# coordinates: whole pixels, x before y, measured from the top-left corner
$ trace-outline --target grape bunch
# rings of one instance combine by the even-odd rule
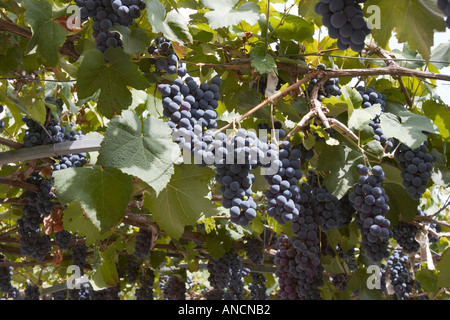
[[[391,222],[385,216],[390,208],[388,204],[389,198],[385,192],[381,185],[385,178],[384,170],[379,166],[373,166],[371,173],[369,168],[363,165],[358,165],[357,169],[360,175],[359,181],[353,185],[353,192],[349,195],[349,199],[352,203],[357,213],[356,221],[362,237],[361,246],[372,261],[377,262],[389,256],[388,247],[389,240],[392,236],[392,231],[389,227]]]
[[[69,231],[65,230],[61,230],[63,231],[59,231],[55,232],[54,237],[55,235],[55,243],[59,246],[61,250],[67,250],[69,247],[71,242],[72,236],[72,235]]]
[[[77,266],[81,269],[82,273],[86,266],[86,261],[88,246],[85,244],[81,243],[77,243],[72,246],[72,256],[73,264]]]
[[[41,215],[36,211],[32,212],[34,213],[24,215],[17,221],[18,227],[20,249],[22,255],[36,259],[36,260],[41,261],[46,257],[51,250],[51,242],[49,236],[45,235],[41,235],[39,228],[40,227],[38,221],[42,221]]]
[[[250,275],[252,279],[248,286],[250,291],[250,299],[253,300],[268,300],[269,298],[267,294],[266,293],[267,289],[266,284],[265,285],[267,279],[266,278],[262,273],[256,272],[250,272]]]
[[[61,301],[62,300],[66,300],[67,296],[67,289],[65,289],[63,290],[57,291],[52,293],[51,295],[54,301],[55,300]]]
[[[33,173],[30,177],[26,179],[26,182],[39,186],[40,191],[36,192],[26,192],[25,198],[27,201],[27,206],[33,207],[37,209],[39,213],[45,216],[49,216],[55,206],[55,202],[52,201],[57,198],[52,189],[53,178],[48,179],[44,178],[41,174],[37,173]]]
[[[154,300],[154,293],[153,289],[155,280],[155,274],[153,270],[149,268],[145,268],[142,273],[142,274],[139,278],[140,287],[135,290],[136,301],[137,300]]]
[[[208,280],[213,288],[213,291],[208,292],[206,296],[207,300],[219,300],[223,299],[224,292],[230,283],[231,277],[230,261],[226,255],[221,256],[223,257],[217,258],[211,258],[208,260],[207,269],[209,273]]]
[[[431,177],[431,172],[434,166],[436,159],[427,149],[427,141],[419,147],[413,150],[404,144],[401,144],[396,150],[394,154],[395,158],[399,161],[398,166],[401,170],[401,176],[403,180],[402,184],[406,189],[407,193],[415,200],[419,200],[424,192],[425,193],[428,183]]]
[[[269,216],[274,218],[279,224],[284,224],[298,218],[300,207],[299,203],[300,199],[300,190],[298,183],[301,179],[303,175],[301,168],[300,169],[302,159],[301,158],[302,153],[300,149],[295,146],[293,148],[289,141],[284,141],[280,143],[279,148],[278,160],[276,160],[278,168],[276,174],[270,175],[265,175],[266,180],[270,186],[265,195],[268,200],[269,207],[267,213]]]
[[[392,284],[396,296],[398,300],[406,300],[408,299],[413,288],[413,280],[412,275],[410,271],[409,264],[409,259],[408,255],[404,254],[400,249],[396,249],[389,258],[387,262],[387,274]]]
[[[287,236],[279,237],[276,248],[277,250],[274,260],[274,263],[277,267],[275,274],[278,278],[279,289],[278,292],[278,297],[282,300],[299,300],[297,289],[297,284],[299,276],[299,273],[296,267],[297,267],[296,259],[297,251],[293,246],[292,242]]]
[[[90,296],[91,300],[104,301],[109,300],[107,301],[116,300],[120,300],[119,296],[120,288],[119,284],[113,287],[108,287],[104,289],[100,290],[93,290],[90,292]]]
[[[366,37],[371,32],[370,28],[364,19],[363,11],[360,3],[363,3],[367,0],[320,0],[315,6],[315,12],[322,17],[322,24],[328,29],[328,33],[330,37],[337,40],[337,45],[340,50],[345,50],[349,48],[355,52],[361,52],[364,48],[364,42]]]
[[[251,238],[246,241],[244,245],[245,247],[246,254],[250,261],[255,264],[262,264],[264,260],[264,253],[263,251],[264,247],[264,243],[261,241],[255,238]]]
[[[216,179],[220,186],[220,190],[223,196],[222,204],[225,208],[230,209],[230,220],[234,223],[245,226],[256,217],[256,204],[252,197],[253,193],[251,187],[255,180],[255,175],[250,171],[262,166],[266,173],[270,174],[274,170],[275,165],[273,160],[277,158],[276,152],[272,149],[277,147],[260,141],[255,132],[239,129],[229,140],[224,133],[219,133],[214,141],[204,150],[194,148],[194,157],[201,157],[207,163],[212,163],[213,161],[216,168]],[[211,147],[211,151],[207,148]]]
[[[24,115],[23,120],[28,127],[23,138],[24,146],[28,148],[42,145],[83,140],[83,132],[74,130],[72,124],[66,124],[62,127],[59,121],[53,118],[44,126]],[[87,162],[86,153],[79,153],[77,154],[69,154],[55,157],[54,170],[58,170],[76,167],[83,167]],[[47,106],[47,116],[49,116],[50,109]],[[62,102],[60,102],[60,106],[62,106]]]
[[[80,285],[80,289],[69,289],[69,300],[91,300],[91,291],[92,291],[89,283],[81,283]]]
[[[96,44],[96,48],[102,52],[105,52],[108,47],[122,47],[122,41],[119,33],[109,31],[110,28],[115,25],[130,26],[134,23],[135,19],[139,18],[146,7],[146,4],[144,0],[75,0],[75,2],[79,8],[80,12],[81,21],[85,21],[89,18],[92,18],[93,22],[93,34]]]
[[[31,283],[27,281],[25,290],[24,291],[24,300],[39,300],[40,294],[40,290],[39,286],[31,284]]]
[[[5,123],[3,119],[0,119],[0,133],[2,132],[5,127]],[[1,115],[4,111],[4,106],[2,105],[0,105],[0,113]]]
[[[148,256],[150,252],[150,248],[152,236],[152,232],[153,231],[141,228],[140,229],[136,237],[135,248],[134,255],[139,259],[144,258]]]
[[[0,291],[9,295],[16,296],[15,291],[18,290],[14,288],[11,283],[13,273],[12,271],[12,267],[8,266],[3,266],[1,267],[0,268]],[[5,256],[2,254],[0,254],[0,262],[5,262]]]
[[[219,77],[214,77],[209,84],[204,82],[199,85],[192,77],[188,77],[183,80],[178,77],[173,84],[159,84],[158,89],[162,96],[163,110],[164,116],[170,119],[167,123],[173,130],[183,128],[192,131],[195,125],[199,125],[203,131],[216,128],[217,124],[216,120],[218,116],[216,109],[219,105],[220,96],[219,91],[222,81]]]
[[[437,3],[439,9],[443,12],[446,17],[446,27],[450,29],[450,1],[448,0],[438,0]]]
[[[416,225],[403,221],[399,221],[399,223],[392,227],[393,237],[397,242],[397,243],[401,248],[403,252],[408,253],[413,253],[417,252],[420,248],[420,244],[415,240],[415,235],[419,229]]]
[[[385,112],[386,102],[386,95],[376,91],[374,87],[369,87],[365,88],[364,86],[359,86],[355,88],[361,96],[363,100],[362,103],[362,108],[368,108],[376,104],[380,104],[382,112]]]
[[[236,253],[227,252],[226,255],[229,255],[231,275],[229,284],[228,289],[229,298],[227,299],[234,300],[244,300],[244,284],[243,277],[245,272],[240,256]]]
[[[186,66],[180,63],[179,59],[173,48],[171,41],[162,37],[157,37],[154,42],[154,44],[149,47],[147,51],[153,56],[156,56],[150,58],[150,62],[155,65],[156,70],[165,72],[170,75],[176,74],[182,78],[187,74]]]
[[[137,280],[140,272],[141,266],[141,264],[137,259],[135,255],[128,255],[128,259],[126,263],[125,270],[125,277],[128,283],[132,284],[136,283]]]
[[[326,80],[326,81],[319,89],[318,96],[318,100],[321,100],[325,98],[332,98],[330,97],[335,96],[339,97],[342,93],[338,85],[339,83],[339,78],[330,78]],[[318,79],[314,78],[313,77],[308,84],[307,89],[308,95],[311,96],[314,88],[317,84],[318,83]],[[316,66],[316,69],[329,70],[333,70],[330,68],[326,68],[326,64],[321,63]]]

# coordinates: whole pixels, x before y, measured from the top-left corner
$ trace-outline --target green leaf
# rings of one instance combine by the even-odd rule
[[[408,194],[403,186],[395,183],[390,183],[389,182],[382,184],[385,190],[387,195],[389,196],[389,200],[388,204],[390,209],[386,216],[393,225],[397,224],[400,216],[407,221],[412,221],[417,213],[417,208],[419,204],[419,201],[413,200]]]
[[[432,100],[426,100],[422,105],[423,110],[426,116],[427,116],[434,121],[432,122],[436,125],[443,140],[450,141],[450,113],[447,107],[443,104],[438,103]]]
[[[450,63],[450,41],[445,42],[441,43],[431,51],[431,59],[429,60],[440,61],[444,61],[444,63],[439,63],[433,62],[432,64],[439,69],[441,69],[447,67]]]
[[[104,232],[115,226],[124,215],[132,194],[132,178],[115,168],[83,167],[66,169],[53,172],[55,191],[60,202],[65,205],[74,201],[78,201],[86,214],[98,230]]]
[[[149,38],[145,30],[137,28],[130,30],[127,26],[116,25],[109,30],[112,31],[116,31],[121,34],[121,38],[123,45],[123,49],[125,53],[131,55],[146,50],[149,46],[150,43]]]
[[[205,244],[208,249],[209,254],[214,258],[219,258],[231,249],[232,241],[229,234],[225,228],[219,228],[214,230],[206,235]]]
[[[61,26],[56,22],[57,14],[53,12],[51,4],[45,1],[39,1],[25,0],[21,3],[25,9],[25,21],[31,26],[32,32],[32,37],[30,40],[29,49],[31,49],[35,46],[37,46],[37,53],[51,66],[56,66],[59,58],[59,47],[65,42],[68,31]]]
[[[389,1],[377,0],[370,0],[365,3],[365,8],[375,4],[381,9],[380,22],[381,28],[372,30],[372,35],[379,46],[386,47],[391,37],[394,28],[396,32],[397,38],[400,43],[407,42],[412,50],[417,49],[422,56],[427,60],[430,58],[430,48],[433,46],[434,32],[445,32],[445,23],[442,12],[437,8],[437,2],[434,0],[422,0],[418,1],[408,0],[393,0]]]
[[[103,288],[112,287],[116,286],[119,279],[119,275],[118,277],[116,262],[115,263],[116,248],[115,244],[108,246],[105,252],[99,252],[93,269],[90,275],[90,281],[94,288],[98,290]]]
[[[380,117],[380,125],[385,137],[396,138],[412,149],[415,149],[422,145],[427,139],[427,135],[422,132],[435,133],[439,133],[438,128],[433,124],[432,120],[421,115],[415,114],[403,109],[401,109],[391,104],[388,104],[388,112],[383,113]]]
[[[363,157],[362,154],[346,146],[328,146],[320,155],[317,165],[317,169],[321,171],[329,171],[329,174],[325,178],[323,182],[329,192],[338,198],[341,198],[353,185],[359,177],[358,173],[356,169],[357,165],[362,162]]]
[[[207,8],[213,10],[204,14],[208,21],[209,24],[212,29],[218,29],[224,27],[228,27],[239,24],[243,20],[249,24],[252,25],[258,22],[259,14],[259,6],[253,2],[248,2],[243,4],[236,9],[235,7],[239,0],[224,0],[220,1],[214,0],[201,0],[202,4]]]
[[[171,180],[164,189],[157,195],[153,193],[150,195],[146,194],[144,202],[144,207],[150,210],[154,219],[162,229],[174,238],[179,239],[183,233],[185,226],[193,224],[203,216],[208,217],[216,213],[217,209],[207,197],[210,191],[208,187],[208,184],[214,176],[214,171],[204,168],[200,168],[196,165],[180,165],[175,167],[175,173]]]
[[[277,70],[276,62],[275,61],[273,57],[269,54],[264,45],[257,45],[251,50],[250,54],[252,58],[251,65],[255,68],[258,73],[263,74],[268,73],[273,70]]]
[[[341,86],[341,91],[344,98],[344,101],[347,103],[348,107],[348,112],[349,116],[351,116],[354,110],[360,107],[362,103],[363,99],[359,92],[349,84],[346,85],[342,87]]]
[[[130,57],[120,48],[108,48],[104,54],[100,51],[96,49],[89,50],[84,53],[82,57],[78,73],[77,86],[77,92],[80,99],[89,98],[100,90],[97,107],[99,112],[107,118],[111,118],[115,113],[117,114],[131,105],[132,101],[132,96],[128,86],[138,89],[145,90],[148,86],[148,82],[135,64],[130,61]]]
[[[302,18],[298,16],[291,15],[287,15],[284,21],[276,31],[277,36],[282,40],[288,41],[293,40],[301,42],[307,40],[311,43],[313,41],[314,29],[314,23],[308,22]]]
[[[68,204],[66,209],[64,210],[63,221],[65,230],[75,233],[84,238],[87,244],[91,245],[97,242],[101,238],[101,234],[98,229],[93,223],[85,214],[79,202],[75,201]]]
[[[439,262],[436,266],[437,270],[439,270],[438,280],[437,285],[440,287],[449,287],[450,285],[450,248],[447,248],[443,253],[441,258]]]
[[[142,121],[136,113],[126,110],[119,116],[114,117],[109,124],[104,136],[99,153],[97,164],[109,167],[114,167],[129,175],[135,176],[147,183],[158,193],[166,186],[174,172],[173,163],[180,158],[180,150],[177,144],[172,141],[171,130],[164,121],[151,116]]]
[[[348,128],[353,131],[363,131],[369,126],[369,122],[382,112],[381,107],[378,103],[368,108],[362,109],[355,109],[349,119],[348,124]]]
[[[147,0],[147,14],[148,20],[152,27],[152,31],[155,33],[163,33],[165,38],[169,40],[174,41],[181,43],[185,41],[192,42],[193,40],[188,28],[187,22],[183,15],[175,11],[171,11],[166,16],[166,11],[164,5],[158,0]]]

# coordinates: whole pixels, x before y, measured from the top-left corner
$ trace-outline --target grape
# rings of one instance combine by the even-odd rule
[[[431,177],[431,172],[434,166],[436,159],[432,154],[428,152],[427,147],[428,143],[426,142],[418,148],[413,150],[404,144],[401,144],[396,150],[394,154],[395,158],[399,161],[398,166],[402,171],[401,176],[403,180],[403,185],[406,189],[407,193],[415,200],[419,200],[426,190],[426,188]]]
[[[251,272],[250,275],[252,279],[253,280],[249,283],[250,297],[251,300],[268,300],[269,298],[266,292],[267,289],[265,284],[266,280],[266,277],[261,273],[255,272]]]
[[[171,275],[169,279],[167,285],[168,295],[168,299],[171,300],[186,300],[186,289],[185,282],[181,280],[179,276],[175,275]]]
[[[371,31],[368,25],[363,18],[363,12],[360,3],[365,1],[339,0],[328,1],[326,0],[322,0],[315,4],[315,12],[322,17],[322,23],[328,30],[330,37],[338,40],[337,45],[340,50],[345,50],[349,48],[356,52],[361,52],[364,48],[364,41],[366,37]]]
[[[255,238],[251,238],[246,241],[245,246],[245,250],[248,258],[255,264],[262,264],[264,259],[264,255],[263,251],[264,243],[261,241]]]
[[[171,75],[176,74],[180,77],[183,78],[187,73],[185,65],[180,62],[178,57],[173,49],[171,41],[162,37],[157,37],[154,42],[147,50],[151,54],[157,57],[150,57],[150,62],[155,65],[156,70],[161,72],[163,71]]]
[[[13,287],[11,283],[13,273],[12,271],[12,267],[8,266],[2,266],[4,267],[0,267],[0,291],[5,293],[14,298],[16,298],[17,297],[16,288]],[[0,255],[0,262],[5,262],[5,256],[1,254]]]
[[[154,295],[153,288],[155,280],[155,275],[153,270],[149,268],[143,269],[143,273],[139,278],[140,287],[136,289],[135,293],[136,297],[136,300],[154,300]]]
[[[279,159],[279,166],[278,171],[274,174],[264,176],[270,186],[269,190],[267,190],[265,194],[269,203],[268,215],[276,219],[277,223],[284,224],[293,220],[298,216],[300,207],[299,203],[300,199],[300,189],[297,184],[302,177],[302,172],[300,168],[301,162],[301,152],[298,151],[294,152],[295,148],[291,150],[292,147],[290,142],[285,141],[280,144]],[[295,158],[292,157],[293,154]]]
[[[90,293],[91,300],[120,300],[119,295],[118,295],[120,291],[120,286],[118,285],[114,287],[110,287],[100,290],[92,290]]]
[[[24,296],[24,300],[39,300],[40,294],[40,290],[39,286],[31,284],[31,283],[27,281],[25,290],[24,291],[25,295]]]
[[[150,248],[152,237],[152,231],[141,228],[140,229],[136,238],[134,255],[139,259],[144,258],[148,256],[150,252]]]
[[[49,216],[53,209],[55,204],[52,200],[56,200],[56,196],[52,190],[52,178],[48,179],[43,178],[39,173],[33,173],[32,176],[26,179],[27,182],[39,186],[40,192],[30,192],[26,193],[25,197],[27,201],[27,205],[37,208],[39,213],[45,216]]]
[[[53,300],[66,300],[67,292],[66,288],[65,290],[63,290],[57,291],[52,293],[52,296]]]
[[[388,200],[389,199],[381,185],[384,180],[384,172],[380,166],[374,166],[371,173],[369,168],[361,164],[357,168],[361,175],[358,182],[353,185],[353,192],[349,195],[349,199],[352,203],[354,208],[357,212],[356,221],[362,237],[361,246],[372,261],[377,262],[389,256],[387,249],[389,238],[392,238],[392,230],[388,229],[390,225],[390,221],[384,216],[389,210]]]
[[[69,231],[63,230],[61,231],[55,232],[55,242],[61,249],[62,250],[66,250],[69,248],[72,237],[72,235]]]
[[[79,267],[81,269],[82,273],[86,266],[86,262],[87,250],[88,248],[86,244],[79,243],[72,245],[72,256],[73,264]]]
[[[141,266],[135,255],[128,255],[128,259],[126,264],[125,271],[126,276],[125,277],[128,283],[131,284],[135,284],[138,278],[139,273]]]
[[[409,297],[413,287],[413,282],[412,275],[409,269],[409,257],[397,248],[389,258],[387,262],[387,274],[388,274],[397,298],[399,300],[407,300]]]
[[[80,284],[80,289],[69,289],[69,300],[91,300],[91,289],[89,283],[84,283]]]

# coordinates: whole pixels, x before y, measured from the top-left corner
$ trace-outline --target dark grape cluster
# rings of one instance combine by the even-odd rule
[[[287,236],[283,236],[278,239],[277,246],[277,252],[274,261],[275,265],[278,267],[275,274],[278,278],[278,286],[279,284],[278,297],[282,300],[299,300],[297,289],[298,273],[296,266],[297,266],[296,260],[297,250],[293,246],[292,242]]]
[[[423,145],[413,150],[404,144],[398,146],[394,154],[395,158],[399,161],[398,166],[402,171],[401,176],[403,180],[402,184],[406,189],[407,193],[415,200],[419,200],[426,190],[429,181],[431,177],[431,172],[434,166],[436,159],[427,149],[427,141]]]
[[[377,262],[389,256],[388,247],[389,240],[392,236],[392,231],[389,227],[391,222],[385,216],[390,208],[388,204],[389,198],[381,185],[385,178],[384,170],[379,166],[373,166],[371,173],[369,168],[363,165],[358,165],[357,169],[360,175],[359,181],[353,185],[353,192],[349,195],[349,199],[357,211],[357,215],[356,219],[358,227],[361,231],[361,246],[372,261]]]
[[[135,290],[136,301],[137,300],[154,300],[154,290],[155,274],[153,270],[149,268],[145,268],[142,273],[143,274],[139,277],[139,281],[140,287]]]
[[[51,250],[51,245],[50,238],[46,235],[41,235],[40,230],[40,226],[43,220],[43,219],[37,208],[33,206],[25,205],[22,209],[26,214],[17,220],[20,248],[22,255],[41,261],[46,257]]]
[[[32,284],[31,283],[27,281],[25,290],[24,291],[24,300],[39,300],[40,294],[40,290],[39,286]]]
[[[419,229],[416,225],[409,223],[405,221],[399,221],[399,223],[392,227],[393,237],[397,242],[397,243],[401,248],[403,252],[408,253],[413,253],[417,252],[420,248],[420,244],[415,240],[415,235]]]
[[[110,32],[109,30],[113,25],[131,26],[136,19],[140,17],[142,12],[146,7],[146,2],[143,0],[74,0],[80,10],[81,21],[85,21],[89,18],[92,18],[93,22],[93,36],[95,40],[97,49],[103,52],[110,47],[122,47],[122,41],[118,32]]]
[[[408,255],[404,254],[400,249],[396,249],[389,258],[387,262],[387,275],[389,278],[395,292],[396,298],[399,300],[406,300],[409,298],[413,288],[413,280],[409,265],[410,265]]]
[[[154,42],[155,43],[148,48],[148,53],[156,57],[150,57],[150,62],[155,65],[156,70],[165,72],[170,75],[177,74],[180,78],[184,77],[187,73],[186,66],[180,62],[178,57],[173,48],[171,41],[162,37],[157,37]]]
[[[65,124],[63,127],[58,120],[52,118],[45,127],[37,122],[25,116],[24,115],[23,120],[28,127],[23,138],[24,146],[27,147],[33,147],[43,145],[58,143],[75,141],[84,139],[81,131],[74,130],[72,124]],[[86,153],[80,153],[78,154],[69,154],[55,157],[54,170],[58,170],[84,166],[87,162],[86,157]],[[47,108],[47,114],[49,114],[49,108]],[[61,101],[59,105],[63,105]]]
[[[55,243],[59,246],[61,250],[65,250],[69,249],[70,244],[72,239],[72,233],[66,230],[61,230],[63,231],[59,231],[55,232],[54,236],[55,238]]]
[[[256,272],[250,272],[250,275],[252,279],[248,286],[250,291],[250,299],[253,300],[267,300],[270,298],[269,297],[266,292],[267,291],[266,282],[266,278],[262,273]]]
[[[167,285],[167,295],[169,300],[186,300],[186,283],[177,275],[171,275],[168,280]]]
[[[10,266],[4,266],[0,267],[0,292],[2,292],[8,294],[8,296],[13,298],[17,298],[18,294],[18,290],[12,286],[11,282],[13,273],[12,271],[12,267]],[[5,262],[5,256],[1,254],[0,255],[0,262]]]
[[[165,117],[171,119],[166,123],[174,130],[184,128],[193,132],[194,126],[199,125],[203,131],[216,128],[217,124],[216,120],[218,116],[216,109],[219,105],[220,96],[219,91],[222,81],[219,77],[213,78],[210,84],[203,82],[199,85],[192,77],[188,77],[183,80],[178,78],[171,84],[159,84],[158,89],[162,96],[162,101],[164,109],[163,113]]]
[[[229,300],[244,300],[244,282],[243,277],[246,272],[244,269],[240,256],[236,253],[230,252],[226,254],[229,255],[231,275],[229,284],[228,289],[229,296],[228,297]]]
[[[376,104],[380,104],[382,112],[385,112],[386,102],[386,95],[376,91],[374,87],[369,87],[365,88],[364,86],[359,86],[355,88],[361,96],[363,100],[362,103],[362,108],[368,108]]]
[[[108,287],[104,289],[98,290],[91,290],[90,294],[91,300],[103,301],[108,300],[120,300],[119,296],[120,288],[119,284],[113,287]]]
[[[450,29],[450,1],[448,0],[438,0],[437,3],[439,9],[443,12],[446,17],[446,27]]]
[[[300,199],[300,190],[298,183],[301,179],[303,175],[301,168],[301,157],[302,153],[300,149],[295,146],[293,148],[289,141],[282,141],[279,145],[279,150],[278,159],[275,164],[278,168],[277,173],[265,175],[265,178],[270,185],[269,189],[265,193],[269,206],[267,214],[275,219],[279,224],[284,224],[298,218],[300,207],[299,203]]]
[[[140,228],[138,233],[136,237],[134,255],[139,259],[144,258],[148,256],[150,252],[150,248],[152,236],[152,231],[146,229]]]
[[[57,300],[61,301],[62,300],[66,300],[67,298],[67,289],[62,290],[58,291],[52,293],[51,295],[53,299],[53,300]]]
[[[40,191],[36,192],[26,192],[25,198],[27,201],[27,205],[37,209],[39,213],[45,216],[49,216],[55,206],[55,202],[52,201],[57,198],[52,189],[53,178],[46,179],[39,173],[33,173],[30,177],[26,179],[26,182],[39,186]]]
[[[255,264],[262,264],[264,260],[264,242],[255,238],[251,238],[246,241],[244,245],[245,247],[246,254],[250,261]]]
[[[79,267],[81,269],[82,273],[86,266],[86,261],[88,246],[85,244],[81,243],[77,243],[72,246],[72,256],[73,264]]]
[[[141,265],[135,255],[128,255],[128,259],[126,263],[125,272],[125,277],[127,281],[129,284],[133,284],[137,281],[141,267]]]
[[[325,98],[332,98],[330,97],[335,96],[339,97],[342,93],[338,85],[339,83],[339,78],[330,78],[325,81],[325,82],[319,89],[318,96],[318,100],[321,100]],[[315,78],[312,78],[308,84],[307,89],[309,96],[311,96],[314,88],[317,84],[319,80]],[[325,64],[320,63],[316,67],[316,69],[328,70],[332,70],[331,68],[327,68]]]
[[[367,0],[320,0],[315,6],[315,11],[317,14],[322,16],[322,24],[328,29],[328,33],[330,37],[337,40],[337,45],[340,50],[345,50],[349,48],[356,52],[361,52],[364,48],[364,43],[366,36],[370,34],[371,30],[364,18],[363,11],[360,3],[363,3]]]

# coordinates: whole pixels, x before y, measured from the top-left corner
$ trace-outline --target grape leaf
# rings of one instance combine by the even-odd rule
[[[445,42],[440,44],[431,51],[431,60],[439,61],[443,61],[447,63],[441,63],[433,62],[433,65],[440,69],[444,68],[449,66],[450,62],[450,41]]]
[[[353,131],[362,131],[369,126],[369,122],[375,118],[375,116],[381,114],[381,105],[380,107],[379,103],[368,108],[362,109],[355,109],[350,117],[348,121],[348,128]]]
[[[207,21],[212,29],[218,29],[224,27],[228,27],[239,24],[244,19],[248,24],[252,25],[258,22],[259,14],[259,7],[256,3],[252,2],[245,3],[240,6],[236,9],[234,9],[239,0],[224,0],[220,1],[214,0],[201,0],[202,4],[207,8],[213,10],[205,13],[205,17],[209,20]]]
[[[357,180],[359,176],[355,166],[362,162],[363,157],[362,154],[346,146],[328,146],[320,155],[317,165],[317,169],[321,171],[329,171],[329,174],[324,179],[323,183],[327,188],[328,191],[338,198],[341,199]]]
[[[66,169],[53,172],[54,180],[55,192],[60,202],[64,205],[77,200],[86,213],[86,214],[98,230],[105,232],[117,224],[124,215],[132,193],[132,177],[125,174],[114,168],[87,167]]]
[[[90,282],[93,286],[95,290],[100,290],[104,288],[116,286],[119,279],[115,260],[116,248],[116,244],[111,244],[113,245],[109,245],[105,251],[101,252],[96,251],[96,258],[94,264],[93,269],[90,275]]]
[[[116,31],[121,34],[121,39],[123,43],[123,48],[124,52],[130,55],[138,53],[138,52],[146,50],[149,46],[149,38],[145,30],[137,28],[132,30],[125,26],[117,25],[110,28],[110,31]]]
[[[63,220],[65,230],[78,234],[80,237],[84,237],[86,244],[91,245],[95,243],[101,238],[101,234],[97,228],[92,222],[85,214],[79,202],[70,202],[64,211]]]
[[[127,174],[138,177],[149,185],[158,193],[166,186],[174,172],[173,165],[180,155],[180,150],[177,144],[172,142],[171,133],[171,129],[163,121],[151,116],[141,121],[138,115],[131,111],[127,110],[120,116],[115,116],[109,124],[104,136],[99,153],[97,164],[116,168]]]
[[[155,33],[163,33],[165,38],[177,42],[182,43],[186,41],[191,42],[193,41],[192,36],[189,31],[187,23],[183,15],[176,11],[170,11],[166,16],[166,11],[164,5],[158,0],[147,0],[147,8],[148,6],[147,15],[148,19],[152,27],[152,31]]]
[[[293,40],[301,42],[306,40],[312,43],[314,32],[314,23],[308,22],[302,18],[297,16],[291,15],[287,15],[284,21],[276,31],[276,33],[280,39],[288,41]]]
[[[45,1],[39,1],[25,0],[21,3],[25,9],[25,19],[32,29],[32,38],[30,39],[29,48],[30,50],[36,46],[37,53],[51,66],[56,66],[59,58],[59,47],[65,42],[68,31],[58,24],[56,20],[57,16],[57,13],[53,12],[51,4]]]
[[[135,64],[130,61],[130,57],[120,48],[111,48],[106,49],[105,54],[96,49],[88,50],[83,54],[78,72],[77,85],[77,92],[80,99],[88,98],[100,90],[97,107],[98,111],[107,118],[111,118],[115,113],[119,113],[128,107],[132,102],[132,96],[128,86],[138,89],[145,90],[148,86],[148,82]]]
[[[263,74],[271,72],[273,70],[277,71],[277,68],[276,63],[274,59],[267,51],[264,45],[257,45],[251,50],[250,54],[252,58],[251,65],[255,68],[258,73]]]
[[[449,273],[450,267],[450,250],[448,247],[443,253],[441,258],[439,262],[436,267],[437,268],[439,272],[437,284],[440,287],[449,287],[450,285],[450,271]]]
[[[423,132],[434,133],[439,133],[438,128],[434,125],[432,120],[422,115],[415,114],[393,104],[388,103],[387,108],[388,112],[383,113],[380,117],[380,125],[385,137],[396,138],[412,149],[416,149],[420,146],[427,140],[427,135]]]
[[[450,141],[450,114],[447,107],[432,100],[428,100],[423,103],[422,107],[425,115],[432,119],[434,123],[439,129],[440,134],[445,141]]]
[[[154,193],[146,194],[144,200],[144,207],[149,209],[158,225],[172,237],[179,239],[184,231],[184,227],[193,224],[203,216],[206,217],[216,214],[217,209],[207,197],[209,193],[208,183],[214,176],[214,171],[199,167],[195,165],[180,165],[175,168],[175,173],[171,180],[164,189],[157,195]]]
[[[411,49],[416,49],[428,61],[430,57],[430,48],[433,46],[434,32],[445,32],[445,22],[435,0],[393,0],[389,1],[377,0],[368,0],[365,4],[365,8],[374,5],[379,7],[381,11],[380,20],[381,28],[372,30],[372,35],[379,46],[386,47],[392,35],[392,30],[395,29],[397,38],[400,43],[407,42]]]

